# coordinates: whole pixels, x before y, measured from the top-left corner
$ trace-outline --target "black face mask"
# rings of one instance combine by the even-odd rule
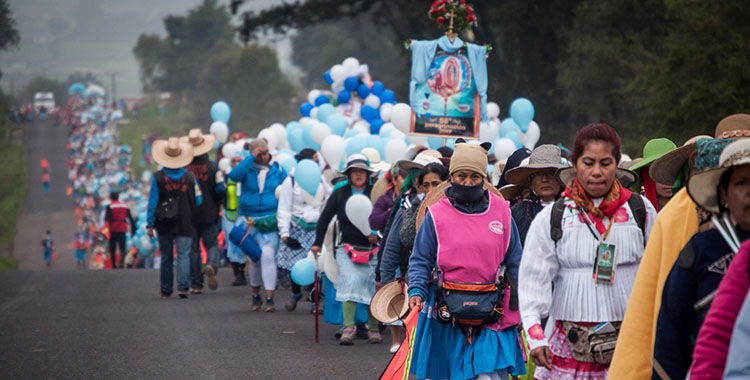
[[[485,192],[483,185],[483,183],[473,186],[466,186],[451,182],[451,186],[447,195],[453,198],[457,201],[461,203],[473,203],[479,201],[483,196]]]

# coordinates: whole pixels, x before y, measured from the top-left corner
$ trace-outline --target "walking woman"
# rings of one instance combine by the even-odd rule
[[[261,259],[257,262],[251,260],[249,269],[252,298],[251,311],[259,311],[262,305],[260,293],[260,285],[264,286],[266,297],[264,311],[272,313],[275,309],[273,297],[277,281],[276,253],[279,243],[276,215],[278,204],[275,194],[275,190],[284,180],[287,176],[286,171],[277,163],[270,164],[270,155],[267,143],[264,138],[257,138],[248,143],[248,150],[252,153],[233,168],[229,175],[231,180],[241,184],[239,215],[246,218],[248,225],[252,228],[251,235],[262,249]],[[241,223],[242,218],[238,218],[237,224]]]
[[[512,219],[508,202],[485,189],[493,186],[486,182],[487,147],[468,144],[459,139],[450,162],[450,185],[432,191],[425,202],[431,201],[417,234],[408,269],[410,307],[422,305],[414,344],[411,371],[418,379],[507,379],[509,374],[518,375],[525,373],[525,365],[516,329],[519,319],[518,308],[511,304],[512,293],[510,283],[506,279],[516,278],[522,251],[517,229]],[[463,292],[450,293],[450,289],[475,289],[482,286],[485,293],[490,290],[489,307],[482,307],[482,317],[471,320],[467,317],[480,296],[473,292],[466,302],[452,298],[467,293]],[[433,282],[433,271],[439,275]],[[496,304],[499,298],[503,304]]]
[[[316,254],[320,252],[330,220],[336,215],[341,236],[340,241],[335,243],[335,256],[339,271],[339,275],[336,293],[336,300],[342,303],[344,327],[339,341],[341,345],[352,345],[356,331],[355,318],[357,304],[369,305],[371,299],[375,291],[375,267],[377,263],[376,252],[377,237],[374,233],[366,236],[350,221],[346,214],[345,207],[348,199],[353,195],[360,194],[369,197],[372,189],[371,178],[373,171],[368,165],[365,157],[361,155],[351,155],[342,173],[348,178],[348,184],[335,190],[327,202],[318,221],[315,240],[310,250]],[[378,322],[368,310],[367,334],[369,343],[381,343],[382,339],[378,329]],[[361,262],[353,262],[354,254],[370,256]]]
[[[522,321],[531,350],[531,356],[537,366],[534,377],[539,380],[568,379],[605,379],[614,344],[649,232],[657,213],[650,202],[624,188],[616,175],[620,156],[620,137],[610,126],[603,124],[591,124],[581,129],[576,136],[571,157],[575,177],[568,183],[562,198],[540,212],[530,226],[519,273],[519,297]],[[555,321],[550,335],[546,336],[541,324],[546,316]],[[594,354],[589,350],[591,342],[595,343]],[[594,327],[605,322],[601,328],[594,331]]]
[[[294,178],[294,169],[281,185],[277,218],[279,233],[282,243],[279,253],[278,265],[280,269],[289,272],[295,263],[306,257],[314,241],[316,228],[321,208],[330,191],[325,180],[320,183],[314,196],[306,192]],[[301,287],[291,279],[292,294],[285,307],[287,311],[295,311],[298,301],[302,298]],[[295,160],[299,162],[305,159],[311,160],[317,163],[317,153],[313,150],[308,148],[295,155]]]

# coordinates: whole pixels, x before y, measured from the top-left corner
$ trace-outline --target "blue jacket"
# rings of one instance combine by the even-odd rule
[[[148,201],[147,216],[147,226],[152,227],[154,226],[156,215],[156,210],[159,199],[159,190],[156,179],[152,178]],[[184,176],[187,171],[186,168],[173,169],[163,168],[162,171],[173,180],[178,181]],[[202,196],[197,193],[196,196],[196,205],[202,205]],[[195,182],[196,187],[199,185]]]
[[[241,190],[239,210],[238,211],[240,215],[245,216],[256,217],[270,215],[277,211],[278,205],[278,201],[275,195],[275,190],[286,179],[287,175],[286,171],[277,163],[272,163],[266,176],[263,192],[259,193],[259,186],[257,178],[259,171],[254,164],[255,160],[254,156],[250,155],[234,167],[228,177],[237,183],[241,183]]]
[[[750,378],[750,361],[747,360],[750,358],[750,292],[746,297],[742,308],[738,316],[732,335],[724,376],[724,380],[742,380]]]

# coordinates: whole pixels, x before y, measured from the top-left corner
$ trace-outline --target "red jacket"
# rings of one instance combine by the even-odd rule
[[[128,232],[128,220],[129,218],[132,227],[132,231],[135,232],[135,228],[133,220],[130,214],[129,208],[126,204],[119,201],[113,201],[107,208],[106,220],[109,224],[109,230],[112,232]]]
[[[743,243],[728,269],[721,282],[708,314],[699,332],[693,355],[693,363],[690,369],[690,380],[717,380],[722,378],[726,362],[732,332],[741,307],[750,286],[750,280],[748,276],[748,265],[750,250],[750,240]]]

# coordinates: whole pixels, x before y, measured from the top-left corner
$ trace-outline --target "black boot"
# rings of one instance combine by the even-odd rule
[[[232,286],[245,286],[247,283],[245,278],[244,269],[244,265],[236,263],[232,263],[232,266],[235,277],[235,281],[232,284]]]

